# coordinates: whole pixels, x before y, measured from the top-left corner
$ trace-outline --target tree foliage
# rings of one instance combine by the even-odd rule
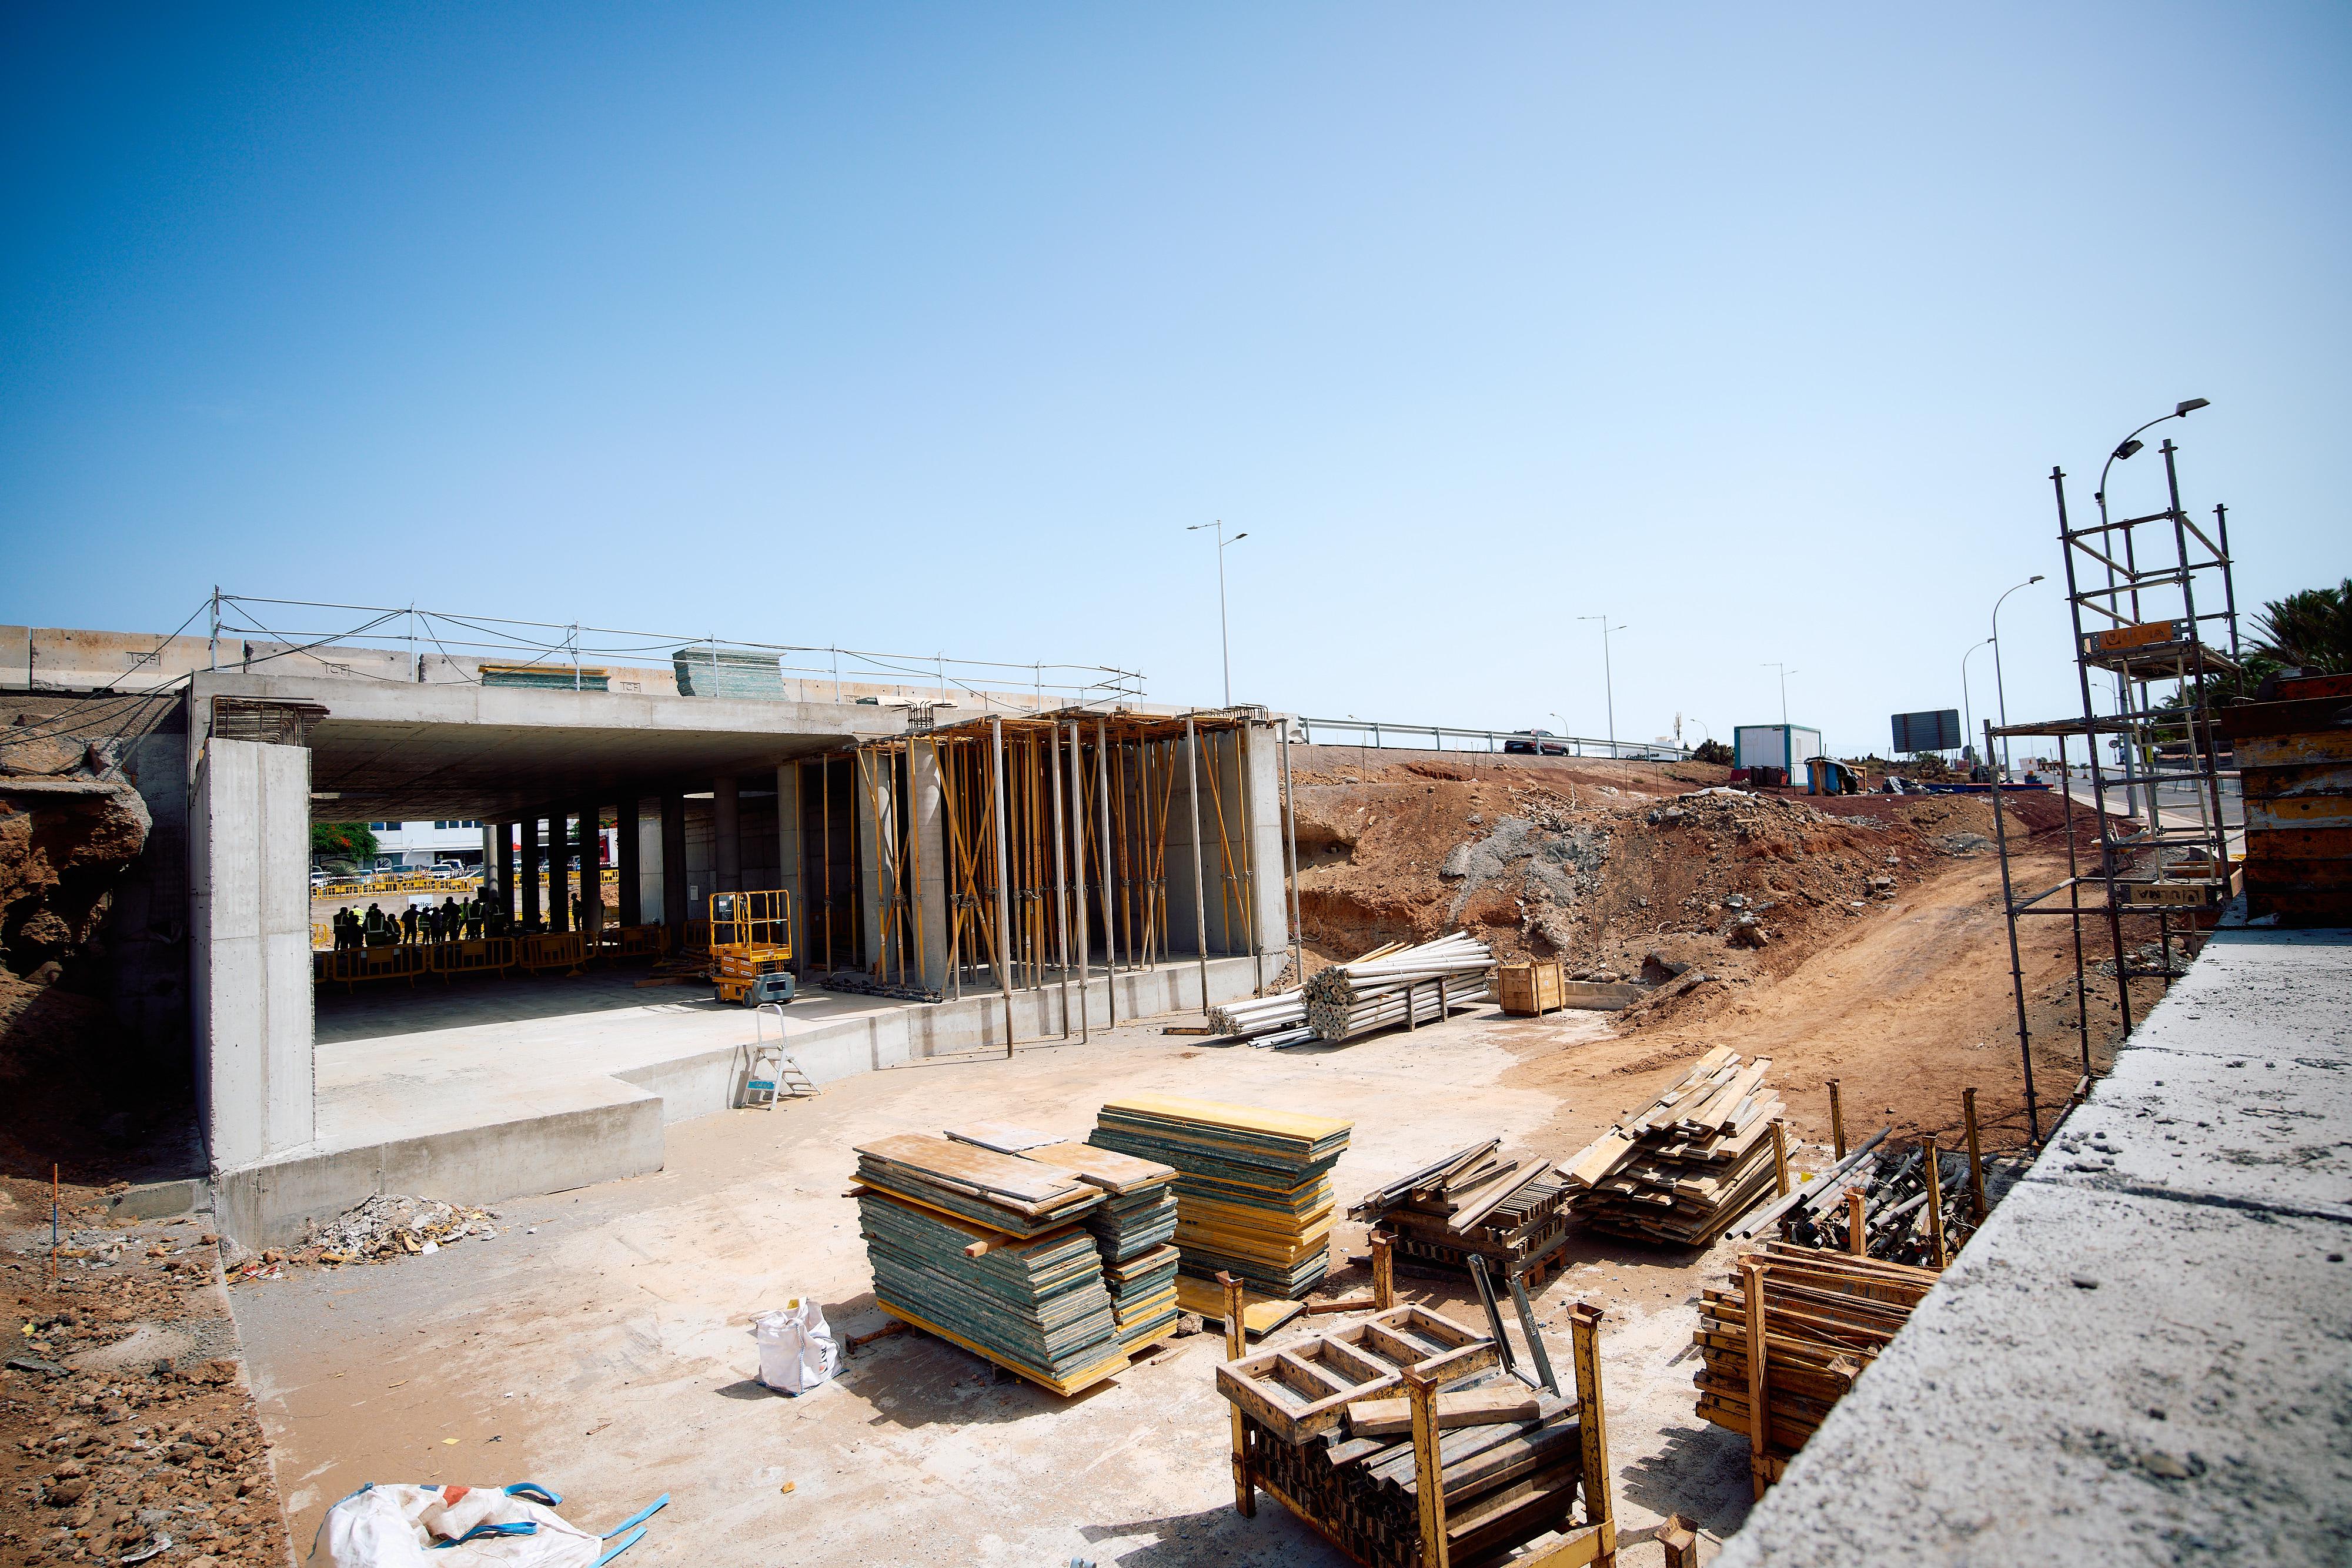
[[[1692,759],[1698,762],[1726,766],[1732,765],[1734,755],[1732,748],[1723,742],[1709,738],[1701,742],[1692,752]]]
[[[362,862],[372,860],[378,852],[378,841],[366,823],[313,823],[310,828],[310,850],[313,856],[322,856]]]
[[[2299,668],[2311,674],[2352,673],[2352,578],[2336,586],[2309,589],[2267,602],[2252,618],[2258,639],[2253,651],[2257,660],[2273,668]]]

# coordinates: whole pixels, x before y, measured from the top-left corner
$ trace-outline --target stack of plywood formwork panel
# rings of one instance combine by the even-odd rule
[[[1169,1336],[1178,1319],[1176,1279],[1181,1254],[1172,1243],[1179,1207],[1172,1185],[1178,1174],[1172,1166],[1081,1143],[1065,1143],[1024,1150],[1024,1157],[1073,1172],[1105,1193],[1103,1202],[1083,1222],[1096,1239],[1122,1348],[1130,1354]]]
[[[1182,1272],[1207,1280],[1227,1270],[1270,1296],[1297,1300],[1321,1280],[1328,1269],[1328,1242],[1338,1217],[1329,1173],[1347,1145],[1352,1124],[1338,1119],[1172,1096],[1136,1094],[1103,1105],[1089,1144],[1174,1166],[1178,1210],[1175,1238]]]
[[[1058,1394],[1073,1394],[1128,1366],[1094,1234],[1082,1222],[1103,1202],[1103,1190],[1069,1171],[940,1137],[910,1134],[886,1137],[858,1147],[856,1196],[880,1310],[996,1363]]]

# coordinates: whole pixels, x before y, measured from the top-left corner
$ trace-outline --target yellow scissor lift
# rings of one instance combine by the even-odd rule
[[[717,894],[709,899],[710,969],[717,1001],[750,1006],[790,1001],[794,994],[790,892],[777,890]]]

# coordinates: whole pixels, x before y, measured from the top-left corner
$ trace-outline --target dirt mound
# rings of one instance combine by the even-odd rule
[[[1297,821],[1305,939],[1320,957],[1348,958],[1384,941],[1423,941],[1458,928],[1488,942],[1504,956],[1561,956],[1580,977],[1643,979],[1686,993],[1787,968],[1822,934],[1885,902],[1950,852],[1891,812],[1831,816],[1799,801],[1705,786],[1709,769],[1570,758],[1425,759],[1380,765],[1342,754],[1297,773]]]
[[[76,744],[62,764],[68,772],[0,777],[0,1101],[15,1113],[0,1121],[0,1170],[32,1174],[61,1162],[69,1173],[95,1177],[159,1129],[184,1121],[184,1094],[179,1073],[146,1074],[127,1090],[124,1062],[144,1059],[102,998],[107,980],[105,925],[117,880],[146,843],[151,823],[145,804],[127,780],[79,771],[84,760],[112,773],[110,756]],[[37,742],[3,753],[11,768],[54,761],[58,742]]]

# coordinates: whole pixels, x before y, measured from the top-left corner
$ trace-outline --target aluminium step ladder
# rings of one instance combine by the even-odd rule
[[[757,1035],[752,1045],[742,1104],[746,1108],[772,1109],[779,1098],[814,1097],[822,1092],[793,1057],[783,1050],[781,1005],[766,1004],[755,1009]],[[770,1041],[765,1038],[764,1015],[774,1012],[779,1024],[777,1040]]]

